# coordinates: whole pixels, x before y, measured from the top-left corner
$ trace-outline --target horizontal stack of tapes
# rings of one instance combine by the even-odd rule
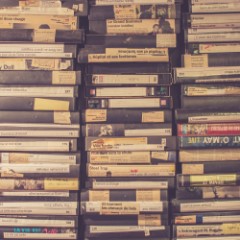
[[[239,180],[240,162],[240,104],[240,87],[239,83],[240,79],[240,33],[239,29],[240,23],[240,1],[191,0],[190,5],[190,12],[184,20],[185,24],[186,53],[183,57],[182,62],[183,68],[175,68],[175,82],[181,84],[181,109],[176,110],[176,120],[178,124],[179,147],[180,149],[179,160],[181,164],[181,173],[177,178],[177,199],[173,201],[174,217],[174,236],[178,239],[232,239],[240,239],[240,184]]]
[[[80,71],[74,71],[74,60],[77,54],[77,44],[84,44],[84,31],[78,29],[78,15],[87,14],[87,4],[80,1],[57,1],[5,0],[0,2],[0,124],[0,197],[1,201],[0,210],[0,239],[78,239],[78,200],[80,161],[80,154],[78,150],[77,140],[80,132],[80,117],[77,108],[78,86],[81,80]]]
[[[147,239],[170,239],[170,231],[168,211],[169,190],[173,190],[175,180],[176,138],[172,136],[172,99],[170,91],[171,79],[171,57],[176,44],[176,36],[179,30],[180,5],[173,1],[140,1],[132,1],[130,5],[127,1],[122,1],[120,6],[117,1],[96,0],[90,1],[89,18],[89,32],[86,36],[86,43],[85,48],[80,50],[78,58],[79,63],[86,63],[85,86],[86,109],[83,114],[82,119],[84,125],[85,146],[87,162],[86,170],[87,174],[86,183],[86,190],[81,192],[81,209],[85,226],[85,239]]]

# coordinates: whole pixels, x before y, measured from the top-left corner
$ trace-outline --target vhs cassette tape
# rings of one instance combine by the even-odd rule
[[[172,121],[172,114],[171,110],[167,110],[147,109],[87,109],[82,111],[82,122],[85,123],[119,123],[133,124],[142,123],[146,124],[147,123],[171,123]]]
[[[143,74],[148,74],[157,73],[155,74],[164,73],[170,73],[170,67],[171,67],[170,63],[165,62],[157,63],[151,63],[147,62],[141,63],[129,62],[131,63],[95,63],[89,64],[86,66],[86,70],[87,74],[136,74],[134,73]]]
[[[89,20],[93,20],[116,19],[151,19],[164,18],[171,19],[180,18],[181,14],[181,12],[180,5],[172,4],[173,5],[156,4],[152,4],[146,5],[142,4],[138,4],[130,3],[132,4],[124,5],[105,5],[99,6],[101,5],[90,6],[89,13],[89,17],[88,15]]]
[[[239,174],[235,173],[230,173],[228,174],[212,174],[192,175],[185,175],[181,174],[177,175],[177,183],[178,187],[205,187],[224,186],[238,186],[240,181],[240,179]]]
[[[57,153],[59,152],[53,153],[45,153],[39,152],[41,153],[19,152],[1,152],[0,155],[0,159],[1,163],[14,164],[22,164],[20,163],[29,164],[27,163],[34,164],[38,164],[42,163],[46,164],[47,163],[52,164],[56,163],[61,164],[70,164],[68,165],[80,164],[81,155],[80,152],[72,153]]]
[[[41,191],[43,195],[45,190],[46,191],[62,191],[79,190],[79,178],[51,178],[47,177],[45,178],[36,178],[38,179],[30,178],[11,178],[13,179],[7,178],[0,178],[0,184],[1,182],[0,189],[2,191],[18,191],[18,195],[20,195],[19,191],[24,191],[24,196],[28,195],[28,191]],[[33,194],[29,194],[32,195],[38,195],[41,193],[37,193]],[[28,214],[27,212],[24,214]],[[15,195],[17,196],[16,192]]]
[[[172,201],[173,210],[174,212],[183,213],[192,213],[190,214],[197,213],[201,208],[201,212],[215,212],[234,211],[239,211],[239,207],[240,201],[238,200],[207,200],[209,201],[203,200],[176,200],[176,199]]]
[[[115,178],[110,178],[106,177],[108,178],[91,178],[87,179],[86,184],[86,188],[88,188],[96,190],[121,190],[126,189],[143,190],[164,189],[170,189],[174,188],[175,184],[175,177],[151,177],[149,178],[141,177]]]
[[[225,186],[221,187],[216,186],[212,187],[186,187],[177,189],[176,194],[177,199],[225,199],[240,198],[240,186]]]
[[[96,177],[94,178],[103,177],[113,178],[116,177],[171,177],[175,176],[175,163],[160,163],[156,165],[105,165],[87,164],[87,176],[90,177]]]
[[[142,48],[175,48],[177,45],[177,37],[175,33],[158,33],[160,34],[152,35],[141,35],[123,34],[119,35],[115,34],[87,34],[86,37],[86,45],[103,45],[108,48]]]
[[[117,63],[140,62],[169,62],[169,55],[168,48],[106,48],[105,46],[101,46],[97,45],[99,46],[87,46],[79,51],[78,58],[78,62],[81,63],[106,63],[110,62]]]
[[[121,87],[117,86],[119,87],[86,87],[85,90],[85,95],[86,97],[99,98],[109,98],[114,97],[112,98],[123,97],[165,97],[170,96],[170,87],[168,86],[148,87]]]
[[[78,44],[83,44],[85,41],[85,33],[83,29],[72,30],[46,29],[6,29],[2,28],[1,30],[0,28],[0,41],[9,42],[22,42],[27,43],[25,42],[32,43],[30,42],[39,43],[63,43]]]
[[[107,225],[115,226],[113,225],[122,226],[157,226],[168,225],[168,215],[164,214],[141,214],[137,216],[120,216],[122,215],[114,216],[109,215],[107,216],[96,216],[98,215],[86,216],[84,218],[84,223],[87,225],[98,225],[109,226]]]
[[[150,201],[148,202],[157,201],[167,201],[168,199],[168,191],[164,189],[161,189],[157,190],[119,190],[104,190],[106,191],[100,190],[83,190],[80,195],[81,197],[81,201],[83,202],[90,201],[110,201],[108,202],[117,201],[119,202],[124,201],[137,201],[135,202],[142,201]]]
[[[93,164],[109,164],[107,165],[114,164],[157,164],[163,162],[176,162],[177,156],[177,155],[176,151],[140,151],[142,152],[134,151],[120,151],[110,152],[108,151],[104,152],[92,151],[87,153],[87,162]]]
[[[130,137],[137,136],[172,136],[172,124],[165,123],[159,124],[146,123],[144,124],[87,124],[82,128],[82,132],[83,136],[91,137],[96,136],[96,137],[111,136],[132,136]],[[0,126],[0,130],[1,132],[1,128]]]
[[[179,33],[180,31],[180,21],[173,19],[169,19],[162,18],[158,19],[118,19],[90,20],[89,23],[89,31],[90,33],[99,34],[122,34],[143,35],[155,35],[159,33]]]
[[[86,101],[86,108],[95,109],[103,109],[107,108],[108,109],[129,108],[146,108],[146,109],[150,108],[154,108],[163,110],[172,108],[172,97],[162,97],[142,98],[131,98],[126,98],[87,98]],[[238,101],[238,99],[235,100]]]
[[[168,210],[168,202],[164,201],[157,201],[151,202],[151,204],[148,203],[150,202],[139,202],[131,201],[121,202],[95,201],[96,202],[90,201],[92,202],[82,202],[80,203],[81,207],[81,213],[85,215],[136,215],[148,213],[166,213]]]
[[[146,86],[171,85],[172,81],[171,77],[172,77],[170,73],[165,73],[167,74],[98,74],[86,75],[84,80],[87,86],[107,86],[111,87],[116,86]]]
[[[86,137],[85,140],[85,150],[88,151],[143,151],[147,150],[154,151],[172,150],[176,150],[176,137],[166,137],[152,136],[150,137],[103,137],[105,138],[97,137]]]
[[[204,162],[208,161],[209,162],[214,161],[218,162],[219,161],[239,161],[240,159],[240,150],[238,149],[225,148],[221,148],[219,149],[210,149],[190,150],[192,149],[180,150],[179,153],[179,161],[182,162]]]
[[[13,123],[17,125],[18,124],[46,124],[46,125],[50,124],[55,125],[53,124],[60,125],[69,125],[70,128],[72,123],[74,125],[79,125],[80,121],[80,113],[78,112],[59,111],[57,112],[52,111],[47,112],[37,111],[32,112],[26,111],[1,111],[0,118],[0,124],[11,124]]]
[[[18,74],[20,70],[21,71],[23,72],[18,76],[20,76],[24,77],[25,74],[28,75],[26,70],[30,70],[33,71],[40,70],[41,72],[44,72],[41,70],[52,71],[59,71],[64,70],[73,71],[74,65],[73,60],[71,59],[61,59],[37,58],[0,58],[0,72],[5,71],[1,74],[12,74],[11,78],[12,77],[16,78],[16,74]],[[55,76],[57,80],[61,74],[63,73],[60,73],[56,75]],[[12,82],[18,84],[15,79],[10,82],[11,83]],[[6,73],[4,72],[9,71],[13,73]],[[40,77],[44,78],[44,74],[43,75]],[[25,82],[21,80],[19,84],[22,82]],[[15,71],[19,71],[17,72],[15,74]],[[5,75],[2,76],[5,77]],[[34,84],[34,79],[33,82]]]

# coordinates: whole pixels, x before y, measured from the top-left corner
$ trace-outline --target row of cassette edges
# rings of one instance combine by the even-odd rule
[[[201,5],[196,4],[197,1],[193,0],[189,2],[189,13],[183,17],[185,52],[182,56],[182,67],[174,70],[175,81],[181,90],[181,106],[176,111],[176,118],[179,147],[179,160],[181,172],[177,177],[176,199],[172,200],[173,218],[173,238],[178,239],[240,239],[240,184],[239,180],[240,160],[239,138],[240,130],[239,106],[240,94],[239,76],[240,64],[240,34],[239,30],[240,20],[239,16],[240,10],[240,1],[209,1]]]
[[[85,151],[84,156],[86,160],[85,174],[85,185],[81,192],[81,218],[83,225],[83,238],[92,240],[109,239],[113,240],[142,239],[171,239],[170,200],[175,193],[175,184],[177,153],[177,139],[173,135],[173,108],[172,67],[177,65],[177,40],[180,30],[181,7],[180,2],[170,1],[131,1],[131,5],[122,0],[120,5],[118,1],[90,1],[89,12],[89,30],[86,36],[86,45],[79,52],[78,61],[85,65],[84,88],[85,109],[82,113],[83,126],[82,131],[85,141]]]
[[[0,239],[79,239],[79,211],[81,165],[80,116],[80,89],[82,74],[80,67],[76,61],[79,48],[83,47],[85,40],[85,31],[80,24],[88,14],[88,2],[81,0],[72,1],[10,0],[2,0],[0,4],[0,138],[0,196],[1,200],[0,209]]]

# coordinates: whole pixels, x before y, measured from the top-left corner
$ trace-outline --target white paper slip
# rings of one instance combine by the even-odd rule
[[[108,74],[110,75],[104,74],[94,74],[92,77],[92,83],[96,85],[104,84],[108,84],[117,85],[122,84],[126,85],[133,84],[158,84],[158,75],[114,75]]]

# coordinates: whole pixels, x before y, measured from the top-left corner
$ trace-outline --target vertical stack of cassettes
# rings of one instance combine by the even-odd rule
[[[170,94],[171,76],[170,62],[171,52],[176,46],[176,34],[179,28],[180,5],[172,1],[161,0],[157,1],[133,1],[122,1],[120,6],[118,1],[100,0],[90,2],[89,29],[91,34],[87,34],[85,48],[80,50],[78,59],[79,63],[86,63],[85,86],[86,108],[83,116],[86,156],[87,160],[86,171],[86,190],[81,192],[81,209],[85,226],[85,239],[143,239],[147,238],[158,239],[170,239],[170,234],[168,219],[168,209],[169,189],[174,189],[176,150],[176,138],[172,136],[172,98]]]
[[[191,0],[190,5],[190,13],[185,19],[185,29],[186,53],[183,57],[182,68],[175,69],[175,83],[181,83],[181,109],[176,111],[176,118],[178,125],[179,147],[180,151],[179,158],[182,173],[177,177],[177,199],[173,201],[174,217],[174,232],[176,239],[240,239],[240,180],[239,176],[240,170],[240,82],[240,1]]]
[[[82,1],[59,1],[5,0],[0,2],[0,124],[0,197],[1,201],[0,208],[0,239],[78,239],[78,198],[80,162],[80,155],[78,151],[77,140],[80,130],[80,118],[77,107],[78,86],[81,80],[79,71],[74,71],[74,60],[77,54],[77,44],[84,43],[84,31],[78,29],[78,17],[74,15],[87,13],[86,6]]]

